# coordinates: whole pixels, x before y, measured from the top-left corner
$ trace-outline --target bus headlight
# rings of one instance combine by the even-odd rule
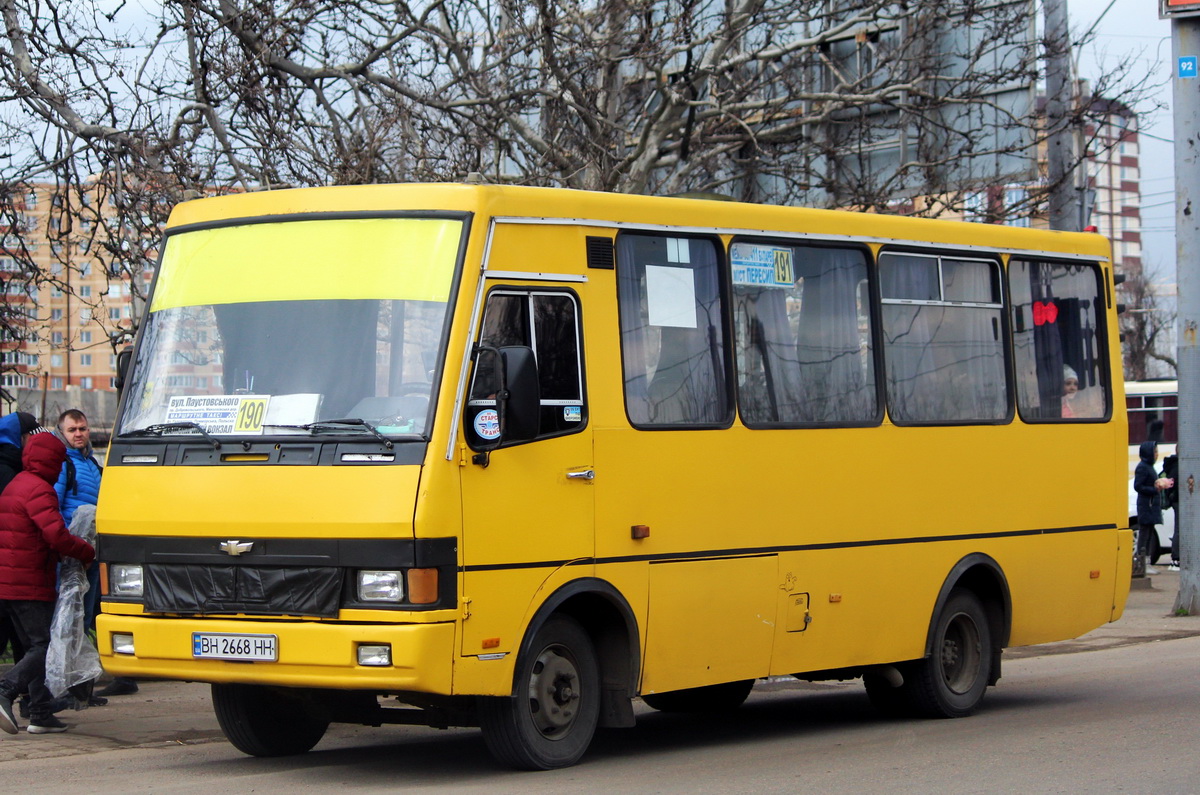
[[[143,593],[143,567],[139,564],[108,564],[109,595],[119,597],[141,597]]]
[[[357,592],[359,601],[370,602],[401,602],[404,596],[403,581],[403,576],[401,571],[359,570]]]

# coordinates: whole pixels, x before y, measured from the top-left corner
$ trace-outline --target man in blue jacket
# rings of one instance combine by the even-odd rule
[[[96,460],[90,440],[90,428],[85,414],[77,409],[68,409],[59,416],[57,426],[59,435],[67,446],[67,457],[55,486],[64,521],[68,527],[78,507],[86,504],[97,505],[102,469]],[[99,590],[98,567],[91,567],[88,571],[90,587],[85,600],[85,626],[90,630],[94,630],[99,604]],[[106,688],[98,692],[96,696],[123,695],[137,692],[138,685],[132,679],[118,678]]]

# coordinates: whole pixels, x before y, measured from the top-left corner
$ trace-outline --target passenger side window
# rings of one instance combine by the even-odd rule
[[[718,250],[713,240],[644,234],[621,234],[617,240],[618,297],[626,407],[631,423],[639,427],[726,427],[732,420],[732,407],[728,384],[725,333],[721,308]]]
[[[872,342],[867,256],[863,249],[782,245],[738,240],[729,247],[733,286],[739,410],[746,426],[757,427],[815,424],[863,424],[878,421],[878,404]]]
[[[1110,401],[1104,363],[1106,359],[1103,330],[1099,268],[1092,264],[1066,263],[1013,259],[1009,267],[1009,278],[1018,405],[1022,418],[1028,420],[1058,421],[1107,417]]]
[[[884,252],[879,259],[888,409],[893,420],[899,423],[1001,422],[1009,417],[999,265],[993,260]]]
[[[480,336],[480,344],[495,347],[518,345],[530,347],[534,352],[537,365],[541,408],[538,439],[581,431],[587,420],[581,353],[581,332],[577,299],[569,292],[533,292],[494,290],[488,296]],[[496,365],[496,357],[481,357],[475,369],[468,401],[468,416],[474,416],[482,410],[496,405],[494,390],[498,381],[491,369]],[[491,441],[479,432],[491,433],[485,424],[468,423],[467,436],[473,446]]]

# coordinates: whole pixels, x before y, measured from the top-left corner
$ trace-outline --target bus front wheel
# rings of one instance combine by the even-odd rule
[[[324,735],[330,723],[329,719],[320,715],[300,696],[279,689],[243,684],[212,684],[211,689],[214,710],[220,726],[227,739],[239,750],[249,755],[264,757],[296,755],[310,751]]]
[[[598,725],[600,694],[598,662],[590,638],[577,622],[567,616],[552,616],[536,633],[526,655],[518,660],[512,697],[480,697],[477,704],[480,723],[488,749],[499,762],[515,768],[532,770],[561,768],[575,764],[584,754]]]

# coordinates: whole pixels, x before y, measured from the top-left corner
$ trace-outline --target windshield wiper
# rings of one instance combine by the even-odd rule
[[[161,436],[168,431],[181,430],[195,430],[213,445],[214,449],[219,449],[222,443],[216,438],[208,433],[200,424],[190,421],[182,421],[169,423],[153,424],[143,428],[121,433],[118,437],[145,436]]]
[[[381,441],[387,450],[395,447],[392,441],[378,431],[376,427],[366,420],[359,418],[343,418],[337,419],[323,420],[301,425],[275,424],[264,424],[264,427],[307,430],[309,431],[347,426],[363,428]]]

